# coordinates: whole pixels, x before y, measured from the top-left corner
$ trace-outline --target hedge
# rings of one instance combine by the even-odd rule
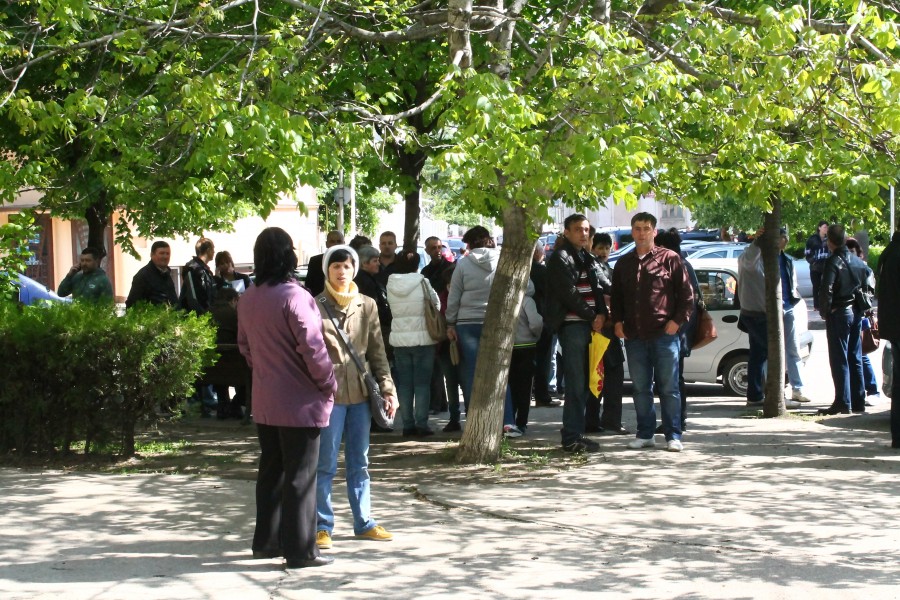
[[[157,408],[169,399],[187,395],[203,368],[215,361],[215,331],[206,317],[149,305],[134,307],[118,318],[113,305],[74,302],[22,307],[4,301],[0,306],[0,361],[6,374],[0,392],[0,452],[15,452],[21,454],[47,454],[69,451],[75,442],[83,442],[86,453],[100,447],[111,448],[124,456],[133,456],[135,430],[138,423],[156,420]]]

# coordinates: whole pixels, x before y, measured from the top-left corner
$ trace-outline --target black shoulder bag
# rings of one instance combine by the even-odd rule
[[[852,269],[848,261],[843,256],[839,256],[856,283],[856,288],[854,292],[853,303],[853,308],[861,314],[865,314],[873,308],[872,299],[872,295],[863,289],[863,284]]]
[[[376,379],[369,373],[346,333],[324,297],[318,300],[324,307],[348,353],[363,377],[364,384],[367,390],[372,417],[378,426],[387,429],[393,428],[394,417],[388,414],[385,408],[385,400]]]

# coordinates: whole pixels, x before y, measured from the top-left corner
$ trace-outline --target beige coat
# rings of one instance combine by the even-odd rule
[[[327,349],[334,366],[334,372],[338,387],[334,400],[336,404],[356,404],[368,401],[368,395],[362,377],[344,345],[321,301],[323,297],[347,334],[353,346],[379,384],[382,394],[396,395],[385,350],[376,302],[365,295],[358,294],[345,309],[340,308],[326,291],[315,298],[323,320],[323,333]]]

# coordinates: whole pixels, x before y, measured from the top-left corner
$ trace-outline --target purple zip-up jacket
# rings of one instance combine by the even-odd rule
[[[238,346],[253,371],[252,400],[253,418],[256,423],[286,427],[324,427],[328,425],[337,385],[323,336],[321,315],[312,296],[295,281],[251,287],[238,302]]]

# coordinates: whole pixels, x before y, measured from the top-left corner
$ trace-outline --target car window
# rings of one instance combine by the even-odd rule
[[[705,258],[703,259],[712,258],[727,258],[727,250],[717,250],[719,251],[698,252],[696,256],[699,258]]]
[[[730,272],[698,270],[696,272],[704,302],[708,310],[732,310],[738,308],[736,297],[736,279]]]
[[[732,258],[736,258],[742,255],[745,249],[745,247],[741,247],[731,250],[731,256]]]

